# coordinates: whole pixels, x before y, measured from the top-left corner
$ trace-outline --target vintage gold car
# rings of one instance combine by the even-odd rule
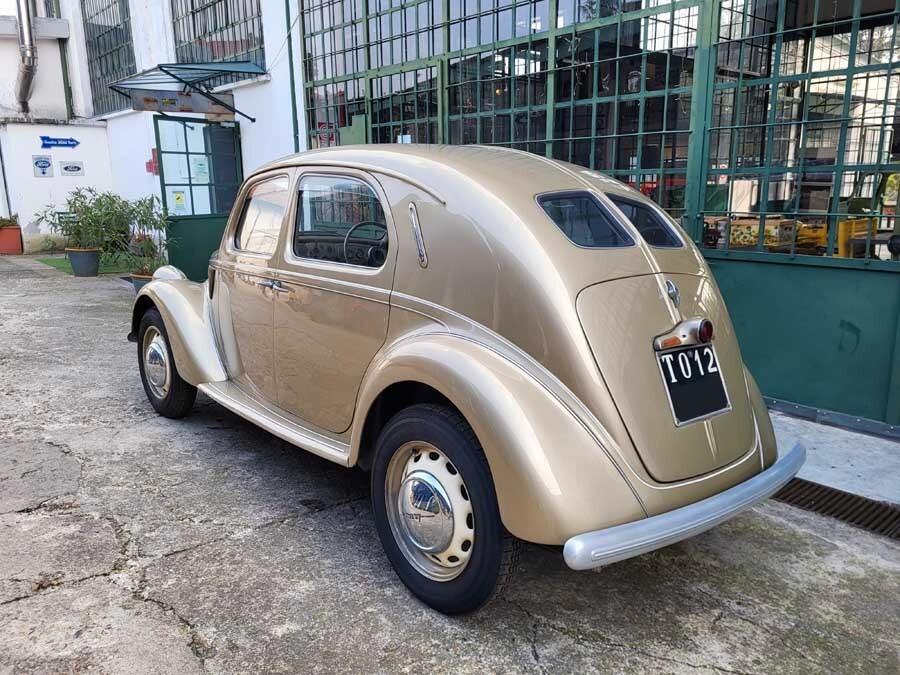
[[[780,456],[762,395],[744,365],[726,308],[704,259],[684,232],[656,205],[635,191],[594,171],[513,150],[472,146],[399,145],[334,148],[301,153],[262,167],[244,181],[205,283],[190,282],[174,267],[161,268],[135,299],[131,339],[137,342],[141,377],[150,402],[160,414],[175,418],[188,414],[198,391],[290,443],[347,467],[369,469],[375,524],[386,554],[402,581],[427,604],[449,614],[481,607],[510,578],[519,540],[562,546],[565,562],[575,570],[590,569],[641,554],[704,531],[769,496],[794,476],[806,457],[802,446]]]

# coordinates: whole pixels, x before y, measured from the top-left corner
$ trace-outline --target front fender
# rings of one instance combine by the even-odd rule
[[[138,294],[133,307],[132,318],[132,334],[136,335],[141,317],[151,303],[160,313],[164,321],[176,367],[180,376],[190,384],[196,385],[227,380],[227,375],[219,357],[207,307],[206,285],[184,279],[157,279],[145,285]]]
[[[482,445],[490,467],[504,525],[513,535],[531,542],[559,545],[574,535],[641,519],[647,514],[610,455],[565,406],[531,375],[493,350],[461,336],[427,333],[400,340],[383,351],[371,365],[360,392],[357,420],[364,420],[371,405],[385,388],[399,382],[419,382],[434,388],[453,403],[468,421]],[[353,425],[350,464],[356,464],[363,424]]]

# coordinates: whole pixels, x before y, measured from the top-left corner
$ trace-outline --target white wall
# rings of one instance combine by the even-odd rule
[[[255,124],[240,116],[235,117],[240,124],[243,168],[245,175],[265,163],[294,152],[290,78],[290,65],[286,42],[286,28],[284,2],[263,2],[263,33],[265,41],[266,65],[269,72],[269,79],[233,88],[235,107],[256,119]],[[298,56],[300,48],[298,25],[293,27],[293,45],[295,60],[295,71],[298,100],[302,107],[302,85]],[[301,148],[305,148],[305,137],[301,137]],[[298,121],[301,132],[305,127],[305,123]]]
[[[54,120],[65,120],[67,115],[64,91],[64,83],[58,42],[54,39],[37,39],[38,61],[33,93],[29,103],[31,117],[35,119]],[[3,36],[0,40],[0,117],[21,117],[15,94],[15,86],[20,58],[18,43],[17,39]]]
[[[107,148],[106,131],[102,126],[30,124],[10,123],[0,129],[0,138],[13,213],[18,213],[27,250],[37,248],[47,231],[46,226],[40,227],[34,222],[35,214],[50,203],[62,208],[67,194],[75,187],[93,187],[101,191],[114,189]],[[81,143],[75,148],[41,148],[40,135],[55,137],[74,138]],[[34,176],[33,155],[50,155],[52,164],[53,177],[38,177]],[[79,177],[61,175],[60,162],[83,161],[85,174]]]
[[[173,23],[172,25],[171,3],[167,0],[129,0],[136,68],[138,72],[152,68],[161,63],[176,63]],[[262,0],[264,5],[268,0]]]
[[[155,139],[152,114],[131,111],[110,115],[106,120],[106,129],[111,167],[113,191],[128,199],[135,199],[153,195],[160,196],[160,184],[158,175],[148,171],[147,164],[152,158],[155,145]]]
[[[81,3],[69,0],[62,0],[60,4],[62,18],[68,20],[70,32],[70,38],[67,43],[67,57],[69,65],[69,78],[72,97],[73,113],[75,117],[88,118],[93,117],[93,106],[83,21],[81,11]]]

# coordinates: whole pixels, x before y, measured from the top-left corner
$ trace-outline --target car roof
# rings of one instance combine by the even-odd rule
[[[521,193],[530,184],[532,194],[561,189],[575,190],[589,188],[644,201],[649,199],[636,190],[598,171],[548,158],[529,152],[496,146],[474,145],[410,144],[368,144],[322,148],[289,155],[259,167],[251,175],[288,167],[310,165],[342,166],[380,173],[392,174],[432,193],[440,193],[441,184],[429,185],[426,181],[431,172],[441,169],[456,173],[489,188],[500,196],[506,191]]]

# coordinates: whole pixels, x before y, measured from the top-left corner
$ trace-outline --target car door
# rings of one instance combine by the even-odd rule
[[[293,220],[278,273],[279,288],[274,299],[275,374],[279,407],[322,429],[338,433],[346,430],[351,424],[357,393],[368,364],[387,338],[389,304],[396,254],[396,236],[384,194],[376,180],[363,172],[348,169],[340,171],[311,168],[300,170]]]
[[[223,243],[215,281],[217,322],[225,364],[232,381],[253,396],[274,403],[278,400],[274,374],[273,333],[274,262],[292,193],[292,171],[281,171],[273,174],[265,174],[249,183],[243,192],[238,218]]]

